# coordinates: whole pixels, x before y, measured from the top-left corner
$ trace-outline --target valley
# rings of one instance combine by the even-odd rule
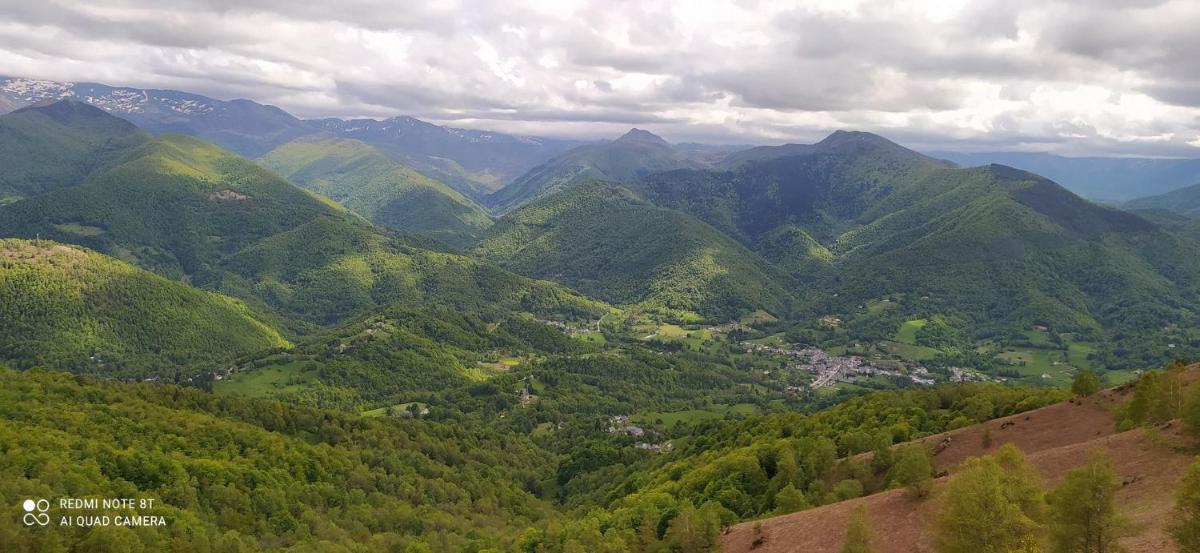
[[[1200,358],[1200,254],[1189,187],[1115,207],[1092,203],[1043,176],[1002,165],[959,167],[866,131],[837,131],[812,144],[737,148],[673,143],[637,127],[611,140],[546,139],[441,126],[410,117],[306,120],[250,100],[223,101],[183,92],[3,78],[0,96],[11,109],[0,120],[0,472],[3,497],[152,496],[165,526],[42,533],[0,516],[0,541],[31,551],[267,551],[539,553],[700,553],[712,551],[839,551],[853,510],[865,505],[883,551],[939,551],[935,527],[958,475],[1016,445],[1050,490],[1095,449],[1104,451],[1122,485],[1115,495],[1139,530],[1121,538],[1131,551],[1171,550],[1167,517],[1196,450],[1197,369],[1176,360]],[[1059,526],[1031,515],[1030,535],[1044,541]],[[920,485],[920,500],[899,489]]]

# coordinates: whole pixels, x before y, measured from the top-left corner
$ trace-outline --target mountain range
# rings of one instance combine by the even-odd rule
[[[480,233],[492,224],[491,216],[474,202],[448,186],[395,161],[374,146],[356,140],[310,135],[277,147],[259,160],[263,165],[300,186],[332,199],[380,226],[423,233],[454,246],[465,247],[474,241]]]
[[[1200,159],[1173,159],[1122,157],[1067,157],[1046,153],[1020,152],[984,152],[974,153],[952,152],[931,152],[930,155],[966,166],[977,166],[991,164],[1002,164],[1032,172],[1052,180],[1081,196],[1091,200],[1113,203],[1123,202],[1142,197],[1155,195],[1200,182]]]
[[[0,120],[0,322],[0,494],[15,504],[28,497],[143,497],[160,503],[140,514],[169,517],[169,525],[142,528],[65,526],[49,534],[0,516],[0,543],[85,551],[610,551],[708,551],[722,540],[739,550],[788,547],[784,532],[827,539],[803,526],[853,503],[896,505],[899,467],[916,458],[920,483],[1008,440],[1027,448],[1100,444],[1118,456],[1128,490],[1157,494],[1140,520],[1160,532],[1168,504],[1162,482],[1175,482],[1191,459],[1163,445],[1194,425],[1173,423],[1200,394],[1183,362],[1103,393],[1099,381],[1125,382],[1176,357],[1200,356],[1200,255],[1192,187],[1114,208],[1094,203],[1041,175],[1001,164],[962,167],[865,132],[839,131],[814,144],[733,149],[677,145],[640,128],[599,144],[552,142],[433,126],[413,119],[307,122],[251,101],[221,102],[183,93],[4,79]],[[938,507],[937,501],[883,520],[889,529]],[[924,542],[915,530],[891,549]],[[1171,470],[1143,478],[1163,458]],[[736,522],[788,515],[759,525]]]
[[[287,142],[302,136],[322,132],[363,141],[378,147],[396,160],[477,200],[501,187],[510,180],[579,142],[566,140],[516,136],[493,132],[437,126],[411,117],[396,117],[380,121],[371,119],[328,119],[302,120],[276,107],[242,99],[226,101],[180,91],[107,86],[102,84],[61,82],[0,76],[0,113],[67,98],[90,104],[127,120],[152,134],[173,133],[190,135],[223,147],[245,157],[256,158]]]
[[[575,305],[588,310],[591,303],[549,283],[530,282],[471,258],[435,250],[421,239],[388,233],[328,199],[299,188],[257,164],[197,139],[168,134],[132,145],[110,166],[104,166],[74,184],[0,207],[0,236],[43,238],[82,245],[141,266],[165,276],[244,299],[261,312],[286,317],[293,331],[307,324],[330,324],[378,305],[404,300],[486,307],[523,305],[532,310]],[[68,101],[33,109],[50,112],[67,111],[89,123],[95,117],[115,118],[85,104]],[[25,112],[0,116],[0,120],[25,116]]]
[[[660,137],[649,132],[635,128],[613,141],[576,147],[534,168],[486,198],[485,203],[499,213],[504,213],[550,194],[589,180],[624,182],[658,171],[706,167],[697,157],[676,149]]]

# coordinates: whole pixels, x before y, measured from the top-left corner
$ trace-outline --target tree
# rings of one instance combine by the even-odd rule
[[[1090,453],[1087,465],[1069,472],[1065,478],[1047,497],[1053,552],[1058,553],[1115,553],[1123,550],[1116,541],[1129,530],[1127,521],[1116,512],[1114,505],[1115,495],[1120,486],[1113,471],[1110,460],[1100,451],[1095,450]]]
[[[968,459],[964,464],[964,469],[949,482],[937,523],[937,543],[940,553],[1005,553],[1037,551],[1044,513],[1043,502],[1037,475],[1027,463],[1020,451],[1010,444],[1005,444],[996,455]]]
[[[809,506],[808,502],[803,493],[792,484],[788,483],[776,496],[775,501],[775,514],[781,515],[799,511],[804,509]]]
[[[888,483],[890,487],[907,487],[911,496],[916,499],[926,498],[931,489],[933,472],[931,453],[925,446],[917,444],[900,447],[896,453],[896,462],[888,476]]]
[[[1100,381],[1096,374],[1087,370],[1082,370],[1074,379],[1071,387],[1072,393],[1081,397],[1093,395],[1099,391],[1100,387]]]
[[[689,504],[685,504],[680,510],[678,516],[671,522],[666,535],[666,541],[671,544],[673,550],[682,553],[708,553],[715,547],[720,531],[720,518],[715,503],[710,503],[698,509]]]
[[[1200,553],[1200,459],[1189,468],[1176,494],[1176,504],[1172,513],[1169,530],[1177,545],[1180,553]]]
[[[864,506],[860,505],[851,512],[847,527],[845,541],[838,553],[869,553],[873,551],[871,547],[872,535],[868,515]]]

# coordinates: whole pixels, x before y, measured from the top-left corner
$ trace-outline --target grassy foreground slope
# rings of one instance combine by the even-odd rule
[[[331,198],[378,225],[424,233],[455,246],[465,246],[492,223],[486,212],[472,201],[453,189],[393,160],[373,146],[354,140],[315,136],[302,138],[283,145],[270,152],[260,160],[264,165],[300,186]]]
[[[0,345],[0,359],[17,367],[39,366],[125,377],[148,372],[163,375],[162,366],[181,366],[224,361],[242,355],[288,344],[276,331],[254,317],[242,302],[220,295],[203,292],[93,252],[46,241],[0,240]]]
[[[79,102],[64,101],[51,104],[28,107],[0,116],[0,193],[0,204],[76,184],[92,172],[110,162],[128,150],[148,140],[148,136],[126,121],[109,116],[99,109]]]
[[[518,273],[556,280],[588,294],[610,302],[627,303],[641,302],[677,310],[694,311],[716,318],[736,317],[739,313],[762,309],[782,315],[790,308],[785,276],[741,245],[688,214],[647,204],[627,189],[591,181],[543,198],[504,217],[489,231],[476,249],[482,256]]]
[[[1117,419],[1125,415],[1134,404],[1145,400],[1132,384],[1101,393],[915,440],[911,443],[936,452],[932,457],[933,470],[941,475],[933,484],[930,498],[921,500],[905,489],[892,489],[807,510],[735,525],[721,538],[722,550],[728,553],[810,551],[814,553],[835,553],[841,547],[850,513],[858,507],[866,508],[876,537],[873,550],[883,553],[902,553],[937,550],[933,532],[948,482],[969,459],[994,453],[1009,443],[1022,450],[1047,489],[1061,481],[1068,471],[1084,465],[1096,450],[1111,459],[1116,478],[1115,508],[1129,523],[1118,542],[1122,550],[1137,553],[1153,551],[1177,551],[1166,529],[1184,471],[1194,462],[1195,438],[1182,432],[1177,420],[1154,428],[1120,429]]]
[[[507,546],[522,527],[547,517],[552,511],[529,491],[549,474],[550,459],[521,436],[488,434],[475,425],[360,418],[260,401],[216,397],[199,391],[164,385],[113,383],[36,370],[23,373],[0,369],[0,500],[15,507],[28,497],[50,499],[54,528],[25,527],[18,516],[0,517],[0,540],[6,551],[57,552],[73,551],[120,552],[181,551],[203,552],[308,551],[336,552],[465,551]],[[157,507],[138,510],[115,509],[92,514],[113,516],[134,514],[166,516],[166,526],[57,527],[58,517],[79,514],[58,509],[58,498],[154,498]]]

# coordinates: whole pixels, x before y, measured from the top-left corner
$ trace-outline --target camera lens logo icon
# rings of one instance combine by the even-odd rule
[[[40,499],[36,500],[30,499],[26,499],[23,503],[24,513],[23,521],[26,526],[46,526],[49,522],[50,517],[47,513],[49,506],[49,501],[45,499]]]

